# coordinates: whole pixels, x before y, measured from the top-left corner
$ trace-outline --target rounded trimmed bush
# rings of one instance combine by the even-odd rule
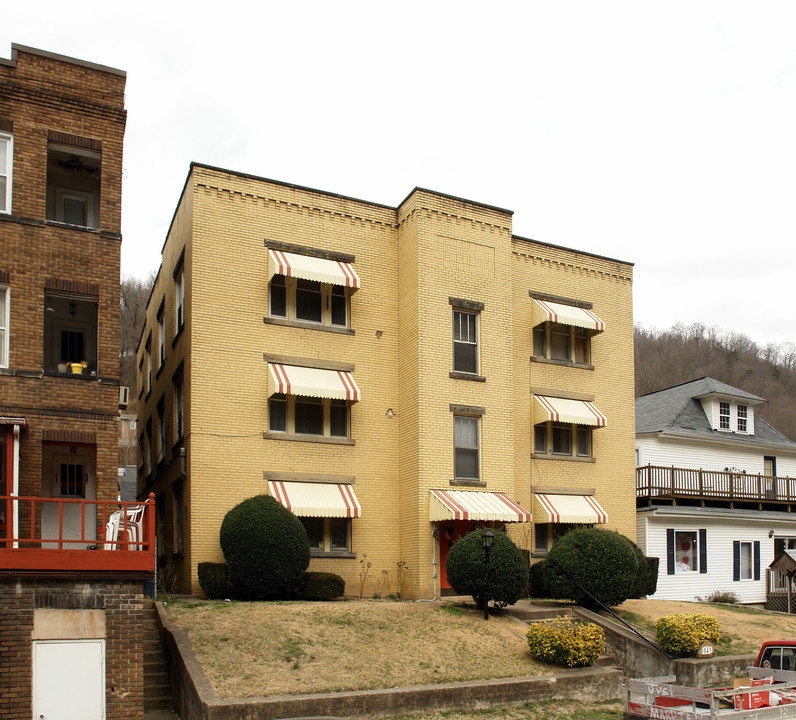
[[[271,496],[259,495],[244,501],[230,510],[225,517],[220,530],[220,543],[229,570],[230,580],[242,596],[254,599],[282,599],[300,589],[310,558],[310,549],[305,529],[300,520]]]
[[[229,578],[229,570],[226,563],[201,562],[197,566],[199,584],[205,594],[210,598],[232,598],[235,594],[235,589]]]
[[[345,582],[343,578],[336,574],[327,572],[308,572],[305,573],[301,596],[303,600],[324,601],[331,600],[343,596],[345,592]]]
[[[706,614],[692,613],[680,613],[659,617],[655,624],[657,640],[662,649],[671,655],[682,657],[690,657],[696,654],[703,641],[707,640],[714,644],[720,642],[720,630],[718,620],[714,617]]]
[[[490,562],[486,564],[483,543],[484,528],[479,528],[470,533],[456,543],[449,551],[446,562],[446,570],[448,581],[453,589],[459,594],[472,596],[478,608],[484,610],[491,600],[498,608],[515,603],[524,595],[528,580],[528,566],[522,552],[510,538],[500,531],[494,531],[494,537],[490,552]]]
[[[562,617],[558,617],[553,620],[531,623],[526,635],[531,655],[545,662],[562,664],[571,667],[581,667],[593,664],[605,650],[604,631],[594,623],[574,622]]]
[[[553,597],[570,599],[587,608],[600,607],[583,589],[608,606],[617,605],[629,598],[635,597],[640,587],[639,575],[643,571],[645,578],[648,571],[646,564],[641,571],[634,543],[624,536],[614,531],[596,528],[580,528],[567,533],[552,546],[545,561],[546,568],[545,577]],[[581,587],[571,582],[568,578],[574,579]]]

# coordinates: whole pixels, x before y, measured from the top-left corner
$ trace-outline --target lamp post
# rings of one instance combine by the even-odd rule
[[[485,565],[489,565],[490,559],[491,547],[495,536],[493,531],[488,527],[484,532],[482,538],[482,543],[484,551],[485,561]],[[488,609],[488,599],[484,599],[484,619],[489,620]]]

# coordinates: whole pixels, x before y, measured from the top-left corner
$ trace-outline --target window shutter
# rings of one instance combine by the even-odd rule
[[[707,573],[707,552],[706,529],[699,529],[699,573]]]
[[[667,549],[667,574],[672,575],[675,573],[675,556],[674,529],[666,529]]]
[[[759,581],[760,579],[760,541],[754,541],[754,580]]]
[[[740,581],[740,541],[735,540],[737,541],[733,541],[733,581]]]

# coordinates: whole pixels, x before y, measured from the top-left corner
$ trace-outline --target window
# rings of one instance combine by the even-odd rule
[[[184,269],[181,264],[174,277],[175,281],[175,337],[182,330],[184,323]]]
[[[98,327],[96,299],[45,291],[43,370],[65,373],[69,371],[68,363],[84,363],[85,371],[95,376],[97,368],[97,337]]]
[[[564,362],[569,362],[588,365],[591,361],[590,353],[591,339],[591,334],[588,329],[550,322],[545,322],[533,327],[533,353],[535,357]]]
[[[157,315],[158,333],[158,369],[162,368],[165,364],[165,350],[166,346],[165,339],[165,315],[162,303]]]
[[[51,142],[48,146],[47,165],[47,219],[83,227],[99,228],[99,212],[101,180],[101,153],[97,150]]]
[[[748,411],[746,405],[737,405],[737,431],[745,433],[747,432],[747,427]]]
[[[0,284],[0,367],[9,367],[9,341],[10,289],[6,286]]]
[[[534,455],[550,455],[554,456],[588,458],[592,458],[592,433],[593,429],[589,426],[584,425],[545,422],[534,425]]]
[[[463,416],[454,416],[455,480],[479,480],[480,476],[479,445],[479,418]]]
[[[739,580],[752,579],[753,573],[753,547],[752,542],[740,542],[739,561],[740,565]]]
[[[760,567],[760,541],[741,541],[737,540],[733,542],[733,581],[752,580],[759,581],[761,576]]]
[[[349,309],[351,288],[282,275],[274,275],[269,284],[269,316],[275,318],[310,323],[317,325],[344,328],[349,328]]]
[[[719,403],[719,430],[730,430],[730,403],[723,401]]]
[[[184,503],[183,485],[180,483],[173,487],[173,539],[172,552],[176,555],[182,554],[183,550]]]
[[[11,135],[4,134],[0,134],[0,213],[11,213],[12,178],[13,156],[13,140]]]
[[[63,462],[59,464],[59,495],[62,497],[84,497],[84,482],[85,478],[83,464],[67,463]]]
[[[183,440],[184,431],[184,395],[183,378],[182,373],[179,373],[173,382],[175,410],[175,441]]]
[[[152,422],[150,417],[145,424],[145,429],[144,450],[145,448],[144,464],[145,474],[148,475],[152,472],[152,459],[153,455],[152,448]]]
[[[675,568],[677,572],[695,571],[698,569],[697,560],[697,535],[696,531],[676,531],[674,535],[675,547]]]
[[[152,389],[152,365],[153,367],[151,349],[151,334],[147,339],[145,346],[145,354],[146,374],[145,391],[148,396]]]
[[[269,431],[273,433],[282,433],[322,437],[345,438],[349,437],[349,422],[350,404],[346,400],[314,398],[310,397],[276,394],[269,397]]]
[[[299,517],[306,530],[312,555],[320,555],[324,553],[343,552],[351,552],[351,519],[345,518]]]
[[[536,523],[534,526],[534,554],[539,555],[546,555],[550,547],[562,537],[572,530],[585,527],[594,527],[590,524],[554,523]]]
[[[784,646],[774,646],[766,647],[761,658],[760,667],[769,668],[775,670],[787,670],[791,671],[796,670],[796,647],[786,645]]]
[[[165,460],[166,437],[165,414],[165,399],[162,395],[157,404],[156,412],[157,416],[158,436],[158,450],[157,459],[159,463]]]
[[[454,309],[453,314],[454,367],[454,371],[472,374],[478,374],[477,314]]]

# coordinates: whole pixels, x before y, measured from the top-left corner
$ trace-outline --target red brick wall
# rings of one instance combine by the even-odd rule
[[[143,714],[143,583],[130,580],[99,580],[83,581],[3,578],[0,582],[0,716],[4,720],[29,720],[32,714],[32,634],[35,609],[43,608],[100,610],[105,612],[106,717],[110,720],[141,720]]]

